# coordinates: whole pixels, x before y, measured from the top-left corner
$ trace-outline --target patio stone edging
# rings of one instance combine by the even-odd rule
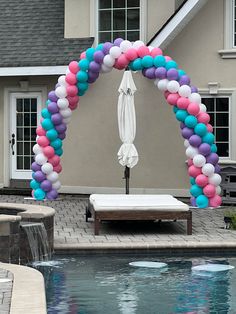
[[[34,269],[24,266],[13,264],[0,263],[0,268],[5,269],[11,272],[14,276],[11,302],[10,310],[10,314],[46,314],[47,312],[45,290],[44,279],[42,274],[38,271]]]

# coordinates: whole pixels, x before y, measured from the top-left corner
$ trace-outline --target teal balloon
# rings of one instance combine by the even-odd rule
[[[143,57],[141,63],[142,61],[142,65],[144,68],[148,68],[153,66],[153,57],[152,57],[148,55],[147,55]]]
[[[59,156],[61,156],[63,153],[63,149],[61,148],[59,148],[55,150],[55,154]]]
[[[134,71],[138,71],[142,69],[142,59],[140,58],[138,58],[134,60],[132,64],[133,69]]]
[[[41,116],[46,119],[47,118],[51,118],[51,114],[48,110],[47,108],[44,108],[41,113]]]
[[[173,112],[176,114],[178,111],[179,110],[177,106],[173,106]]]
[[[196,184],[194,184],[190,189],[190,194],[195,197],[197,197],[202,194],[203,194],[203,189]]]
[[[82,70],[78,71],[77,75],[76,75],[78,82],[86,82],[88,79],[88,75],[86,71],[80,71]]]
[[[204,195],[199,195],[196,199],[196,205],[200,208],[204,208],[208,207],[209,203],[209,202],[208,198]]]
[[[191,185],[195,185],[196,182],[194,177],[190,177],[190,183]]]
[[[176,113],[176,119],[181,122],[184,122],[187,116],[189,115],[187,111],[185,110],[179,109]]]
[[[194,130],[195,134],[196,134],[202,137],[203,136],[207,133],[207,129],[206,125],[202,123],[198,123],[194,128]]]
[[[85,93],[85,91],[79,90],[78,92],[78,96],[83,96]]]
[[[215,139],[215,137],[213,133],[207,132],[202,138],[202,140],[203,142],[208,144],[211,145],[214,143]]]
[[[197,124],[197,119],[196,117],[192,115],[188,115],[185,119],[184,123],[185,123],[187,127],[192,128],[194,128]]]
[[[77,83],[78,90],[81,91],[87,91],[89,84],[86,82],[82,82],[80,83],[81,82]]]
[[[36,198],[36,200],[43,200],[44,199],[46,194],[45,193],[41,188],[37,188],[34,192],[34,198]]]
[[[180,77],[187,74],[186,73],[184,70],[180,69],[178,71],[179,78]]]
[[[80,70],[85,71],[89,69],[89,61],[87,59],[83,59],[78,62],[78,63]]]
[[[46,136],[50,141],[54,141],[58,136],[58,132],[53,128],[54,129],[51,129],[46,132]]]
[[[93,57],[95,50],[93,47],[91,47],[87,49],[86,52],[86,58],[90,61],[94,60],[93,59]]]
[[[40,188],[40,183],[33,179],[33,180],[30,181],[30,185],[31,189],[35,190],[39,188]]]
[[[62,140],[59,138],[56,139],[49,144],[56,150],[62,147]]]
[[[52,102],[48,99],[46,102],[46,106],[48,106],[49,102],[50,103]]]
[[[99,44],[98,45],[95,49],[95,51],[103,50],[103,46],[105,46],[101,43]]]
[[[155,57],[153,61],[154,62],[154,66],[157,67],[165,67],[166,63],[166,61],[164,57],[164,56],[159,55]]]
[[[178,65],[175,61],[171,60],[165,63],[167,64],[165,66],[167,70],[174,68],[177,69],[178,67]]]
[[[212,144],[211,147],[211,152],[213,153],[217,153],[217,148],[216,144]]]
[[[42,124],[42,127],[45,128],[43,129],[47,131],[53,128],[54,128],[54,126],[51,120],[52,119],[47,118],[43,120],[41,124]]]

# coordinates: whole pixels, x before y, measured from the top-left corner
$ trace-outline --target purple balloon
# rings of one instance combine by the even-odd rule
[[[42,190],[44,190],[46,192],[50,191],[52,188],[52,184],[49,180],[46,180],[42,181],[40,186]]]
[[[220,167],[217,163],[215,166],[215,173],[219,173],[218,174],[221,172],[221,168]]]
[[[35,162],[33,162],[31,166],[32,171],[35,172],[40,171],[41,170],[41,166],[39,165]]]
[[[180,122],[180,128],[182,129],[186,127],[185,123],[184,122]]]
[[[105,55],[109,53],[110,48],[114,46],[111,42],[105,42],[103,46],[103,51]]]
[[[191,205],[194,207],[196,207],[196,201],[195,197],[191,197],[190,200]]]
[[[54,189],[53,189],[46,194],[46,198],[49,200],[53,200],[57,198],[58,196],[58,192]]]
[[[97,72],[93,72],[89,70],[88,73],[88,77],[96,80],[99,76],[99,73]]]
[[[53,102],[49,103],[47,108],[50,113],[55,114],[53,113],[58,113],[59,111],[59,109],[56,102]]]
[[[191,92],[194,93],[198,93],[198,88],[194,86],[191,86]]]
[[[51,116],[51,121],[52,121],[54,125],[58,125],[62,123],[62,119],[63,119],[60,113],[56,113]]]
[[[206,143],[202,143],[199,147],[198,150],[199,148],[199,153],[205,156],[208,156],[209,155],[211,151],[211,147],[210,145]]]
[[[194,147],[199,147],[199,146],[202,142],[201,137],[197,135],[193,134],[189,139],[190,146],[191,145]]]
[[[186,127],[184,128],[183,128],[181,132],[183,137],[186,139],[188,139],[194,134],[194,130],[190,128]]]
[[[61,133],[58,135],[58,139],[59,138],[62,140],[64,140],[66,136],[66,134],[65,133]]]
[[[56,102],[58,99],[58,97],[56,95],[54,89],[52,92],[51,90],[48,94],[48,99],[52,101],[52,102]]]
[[[168,70],[167,73],[167,78],[170,80],[177,80],[179,76],[178,71],[176,69],[172,68]]]
[[[189,76],[185,75],[182,75],[179,80],[179,84],[182,85],[189,85],[190,84],[190,80]]]
[[[219,156],[215,153],[210,153],[210,154],[206,159],[207,163],[211,163],[211,164],[215,165],[217,164],[219,160]]]
[[[114,45],[116,46],[120,46],[121,42],[123,42],[123,39],[121,38],[116,38],[114,41]]]
[[[154,79],[155,77],[155,69],[157,68],[153,67],[149,67],[151,68],[144,69],[142,72],[144,76],[150,79]]]
[[[94,57],[94,61],[99,64],[101,64],[103,61],[104,56],[105,56],[103,52],[100,50],[96,51],[95,50]]]
[[[61,123],[55,126],[56,131],[60,134],[65,132],[67,129],[67,127],[65,123]]]
[[[36,181],[41,182],[46,179],[46,178],[45,174],[41,171],[36,171],[33,175],[33,177]]]
[[[158,67],[157,69],[156,67],[155,74],[156,78],[162,79],[166,78],[167,72],[166,68],[162,67]]]
[[[94,83],[97,79],[98,78],[89,77],[87,81],[90,85],[91,84]]]
[[[98,63],[94,61],[91,61],[89,67],[90,71],[95,72],[99,72],[101,68],[101,65]]]

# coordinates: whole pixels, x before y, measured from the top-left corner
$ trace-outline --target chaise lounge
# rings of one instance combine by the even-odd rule
[[[102,221],[123,220],[187,220],[187,234],[192,235],[192,213],[188,205],[178,200],[170,195],[143,195],[109,194],[92,194],[89,199],[89,205],[86,211],[86,221],[89,216],[94,218],[94,231],[95,235],[99,235],[100,224]]]

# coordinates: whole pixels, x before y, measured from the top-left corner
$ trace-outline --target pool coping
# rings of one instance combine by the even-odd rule
[[[33,314],[46,314],[47,311],[44,280],[43,275],[38,271],[30,267],[13,264],[0,263],[0,268],[10,271],[13,275],[13,284],[11,302],[10,310],[10,314],[24,314],[28,313]]]

